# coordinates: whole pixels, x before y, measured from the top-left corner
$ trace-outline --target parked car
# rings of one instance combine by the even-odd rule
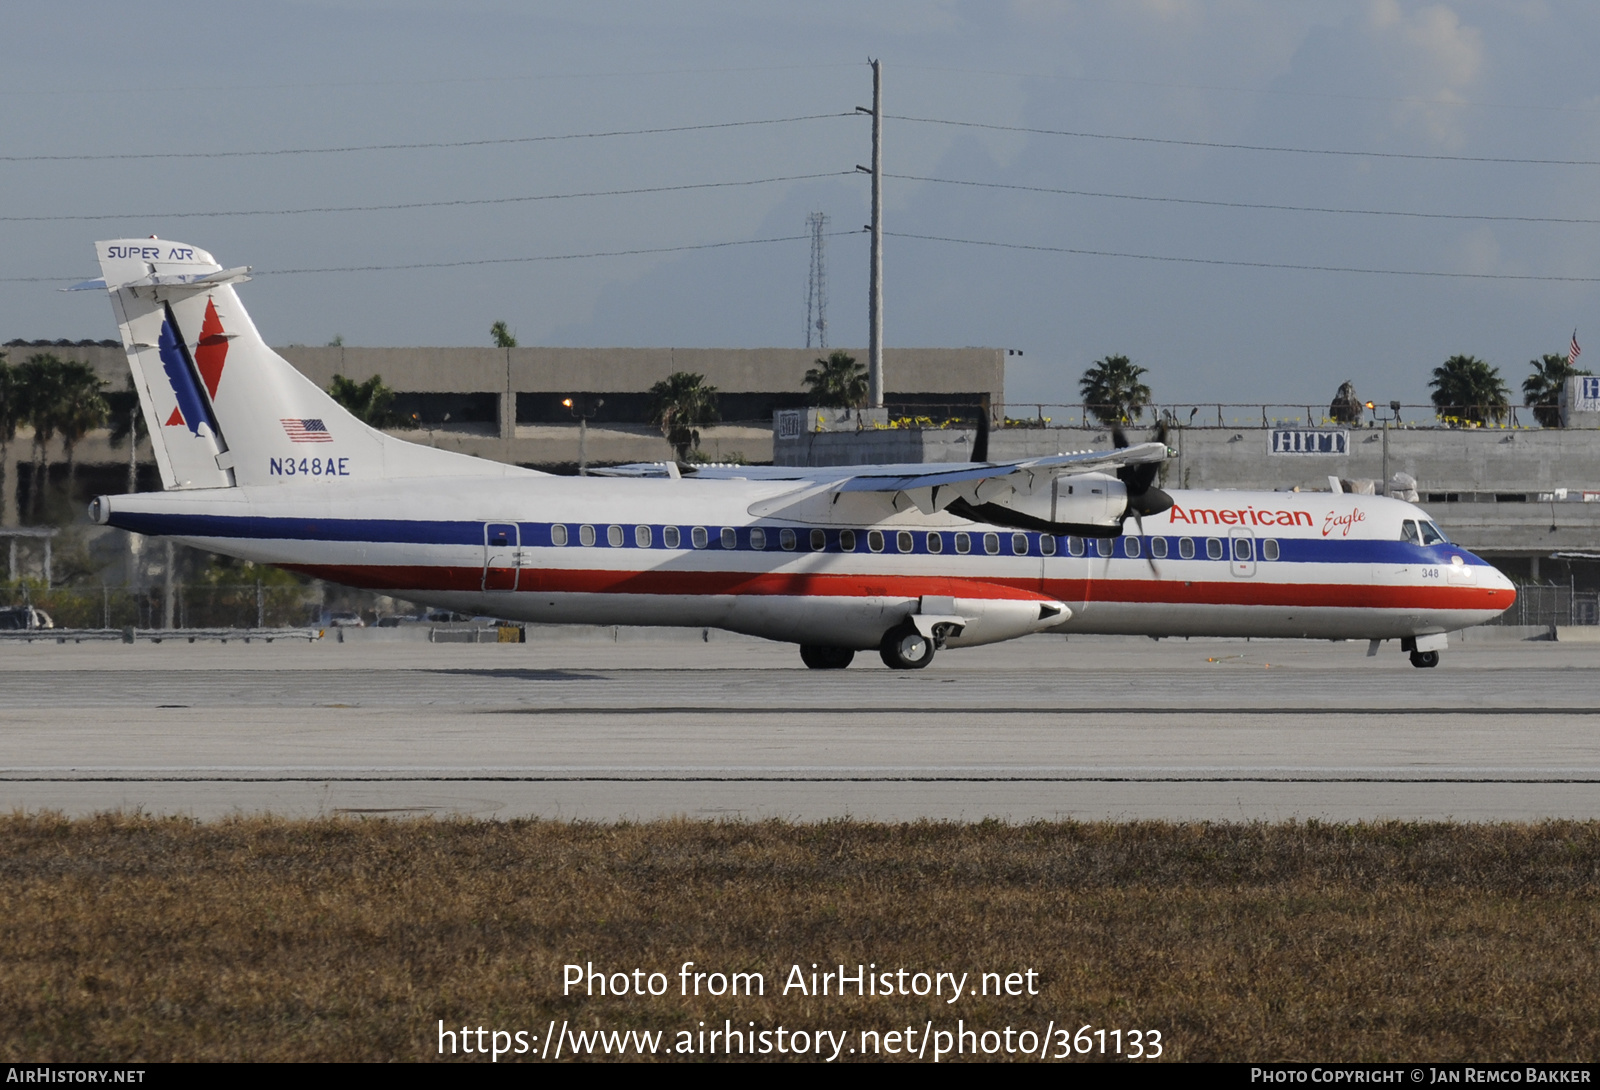
[[[366,627],[365,623],[360,614],[354,611],[334,611],[329,613],[326,623],[327,627]]]
[[[0,630],[20,630],[51,629],[55,627],[53,621],[46,612],[30,606],[0,608]]]

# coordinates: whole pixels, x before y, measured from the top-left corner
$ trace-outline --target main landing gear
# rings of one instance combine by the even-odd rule
[[[1412,651],[1409,656],[1412,666],[1420,668],[1432,668],[1438,665],[1440,658],[1439,651]]]
[[[810,645],[801,645],[800,652],[803,663],[809,668],[815,670],[831,670],[847,668],[853,660],[854,650],[846,648]]]
[[[885,633],[879,649],[884,664],[892,669],[908,670],[925,668],[932,660],[935,652],[935,643],[921,634],[909,619]]]
[[[932,660],[944,637],[943,630],[936,630],[936,639],[930,639],[919,632],[911,620],[907,619],[887,632],[880,643],[879,652],[884,664],[892,669],[909,670],[925,668]],[[818,645],[801,645],[800,652],[803,663],[812,670],[839,670],[848,667],[853,660],[855,652],[848,648]]]

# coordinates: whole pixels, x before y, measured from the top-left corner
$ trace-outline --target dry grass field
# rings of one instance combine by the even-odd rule
[[[1161,1030],[1165,1059],[1591,1060],[1600,1050],[1600,824],[1456,825],[863,824],[595,824],[243,819],[210,824],[124,815],[81,820],[12,816],[0,832],[0,1059],[10,1060],[427,1059],[437,1056],[438,1022],[546,1034],[546,1027],[680,1030],[717,1027],[879,1029],[1056,1027]],[[780,994],[791,964],[812,965],[977,973],[1036,971],[1038,995],[941,998]],[[661,998],[562,996],[562,965],[663,972],[672,986]],[[687,960],[708,971],[764,973],[765,997],[679,996],[678,966]]]

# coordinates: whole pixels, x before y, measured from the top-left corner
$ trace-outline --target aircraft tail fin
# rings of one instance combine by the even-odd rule
[[[206,252],[189,245],[151,238],[96,243],[105,289],[109,292],[165,489],[183,489],[407,477],[524,475],[532,471],[405,442],[365,425],[265,344],[239,300],[234,285],[250,279],[248,268],[225,269]]]

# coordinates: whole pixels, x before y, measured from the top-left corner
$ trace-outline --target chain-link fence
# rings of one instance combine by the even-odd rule
[[[252,629],[315,626],[320,623],[324,607],[322,590],[315,586],[177,584],[173,586],[171,627]],[[167,627],[165,591],[159,586],[138,590],[113,586],[45,588],[31,583],[4,584],[0,592],[0,606],[32,606],[47,613],[57,628],[84,629],[155,629]]]
[[[1600,624],[1600,593],[1592,591],[1578,591],[1573,585],[1547,584],[1526,584],[1517,586],[1517,600],[1511,608],[1488,623],[1492,625],[1535,626],[1539,627],[1589,625]]]

